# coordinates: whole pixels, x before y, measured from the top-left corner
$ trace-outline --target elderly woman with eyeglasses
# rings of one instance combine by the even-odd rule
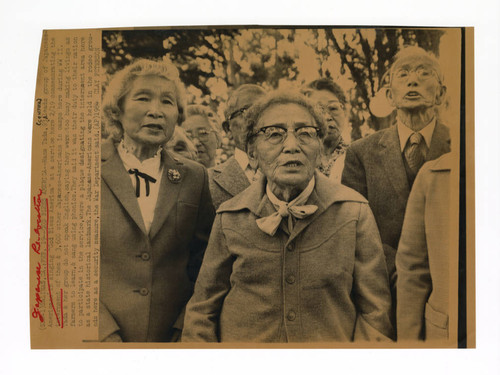
[[[205,256],[193,296],[187,305],[182,341],[231,342],[305,342],[371,340],[386,340],[392,336],[392,328],[389,320],[390,294],[382,247],[376,225],[366,200],[353,190],[332,182],[316,170],[320,157],[321,142],[327,126],[322,112],[299,92],[274,92],[259,100],[247,111],[248,137],[247,151],[250,159],[261,170],[263,177],[237,196],[223,203],[218,210]]]
[[[188,105],[186,112],[186,119],[182,125],[183,128],[196,147],[197,150],[198,162],[208,168],[215,166],[215,160],[217,148],[219,148],[221,142],[220,133],[220,122],[214,112],[209,107],[201,105]]]
[[[102,145],[101,189],[100,278],[99,341],[159,342],[174,341],[179,338],[183,320],[183,310],[191,295],[207,242],[214,215],[209,192],[207,170],[197,163],[166,151],[164,145],[170,140],[177,124],[183,122],[185,109],[184,91],[177,68],[173,64],[142,59],[131,64],[113,75],[103,97],[103,109],[107,133],[112,136]]]

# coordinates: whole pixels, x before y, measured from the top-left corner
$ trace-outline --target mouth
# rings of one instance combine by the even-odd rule
[[[298,167],[303,166],[303,163],[297,160],[292,160],[282,164],[283,167],[294,168]]]
[[[163,126],[160,124],[146,124],[141,127],[157,131],[161,131],[163,130]]]
[[[406,93],[405,97],[409,99],[413,99],[420,98],[421,96],[421,94],[419,92],[415,91],[411,91],[407,93]]]

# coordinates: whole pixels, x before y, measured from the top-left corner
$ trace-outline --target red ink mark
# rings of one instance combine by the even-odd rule
[[[34,231],[37,235],[37,239],[31,246],[32,250],[39,255],[40,255],[40,231],[42,227],[41,226],[41,208],[40,210],[41,203],[41,199],[42,191],[43,190],[39,189],[39,194],[33,197],[34,208],[37,213],[37,217],[36,220],[37,224],[35,229],[34,230]]]
[[[63,290],[61,287],[60,292],[60,298],[61,314],[61,328],[65,327],[64,326],[64,322],[63,307]]]
[[[53,300],[51,292],[49,273],[49,219],[49,203],[47,197],[46,199],[46,217],[47,215],[46,222],[46,269],[47,283],[49,295],[50,303],[51,301],[52,308],[57,320],[59,326],[62,326],[61,325]]]
[[[36,293],[35,305],[32,312],[32,317],[36,319],[37,317],[43,324],[44,320],[44,319],[40,311],[39,310],[42,300],[40,296],[40,292],[41,272],[41,265],[39,261],[36,267],[37,282],[37,285],[35,289]]]

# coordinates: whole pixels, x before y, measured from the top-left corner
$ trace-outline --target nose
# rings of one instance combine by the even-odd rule
[[[150,101],[148,109],[147,116],[150,117],[157,119],[158,118],[163,118],[164,116],[163,112],[161,110],[160,105],[160,101],[158,100],[154,100]]]
[[[407,78],[407,85],[410,86],[417,86],[419,82],[419,79],[416,71],[410,71]]]
[[[300,147],[299,142],[294,132],[289,130],[285,139],[283,142],[283,151],[281,152],[288,153],[296,153],[301,151]]]

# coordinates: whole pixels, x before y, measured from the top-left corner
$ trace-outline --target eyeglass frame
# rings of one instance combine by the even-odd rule
[[[216,133],[216,131],[212,129],[210,130],[206,130],[205,128],[201,128],[196,130],[196,135],[193,135],[191,130],[185,130],[186,135],[190,140],[194,140],[192,139],[195,138],[202,142],[206,142],[208,141],[208,137],[210,134],[211,133]],[[200,137],[199,132],[200,130],[205,131],[207,132],[206,136]]]
[[[296,140],[302,145],[306,145],[310,143],[304,143],[296,134],[298,130],[305,128],[312,128],[316,130],[316,134],[315,138],[311,138],[311,141],[315,139],[319,139],[322,134],[322,129],[319,127],[311,125],[306,125],[298,127],[294,130],[290,130],[282,126],[276,125],[270,125],[261,128],[255,132],[248,135],[247,140],[248,142],[262,133],[264,136],[267,129],[272,128],[276,128],[280,129],[284,131],[283,138],[279,142],[275,143],[269,141],[269,138],[265,138],[265,141],[271,144],[276,145],[283,143],[287,138],[290,132],[294,133]]]
[[[438,72],[433,68],[428,68],[423,66],[419,66],[418,68],[412,69],[401,68],[396,71],[392,72],[390,76],[392,81],[393,79],[397,79],[399,81],[404,82],[408,80],[409,76],[411,73],[415,73],[417,77],[417,79],[421,82],[427,81],[429,79],[433,76],[437,78],[438,81],[441,85],[441,79],[439,76]],[[432,74],[427,78],[422,79],[421,74],[419,74],[419,70],[422,71],[429,70]],[[408,76],[404,77],[396,77],[396,74],[405,70],[408,74]]]

